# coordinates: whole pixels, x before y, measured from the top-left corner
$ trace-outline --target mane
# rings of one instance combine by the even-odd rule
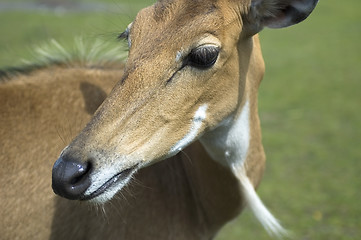
[[[125,47],[122,43],[109,43],[99,39],[97,39],[92,43],[83,41],[83,38],[75,38],[73,46],[66,47],[58,42],[54,39],[52,39],[46,43],[34,48],[31,59],[22,59],[22,64],[19,66],[6,67],[0,70],[0,82],[20,74],[27,74],[35,70],[51,66],[52,65],[60,65],[71,68],[72,67],[97,68],[114,68],[125,61],[127,54]]]

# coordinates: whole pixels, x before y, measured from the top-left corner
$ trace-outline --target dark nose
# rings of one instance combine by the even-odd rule
[[[91,166],[90,162],[83,163],[73,158],[69,157],[60,157],[55,163],[53,167],[52,174],[52,187],[54,192],[59,195],[65,198],[72,200],[80,199],[83,197],[83,193],[87,190],[91,183],[89,174],[91,170]]]

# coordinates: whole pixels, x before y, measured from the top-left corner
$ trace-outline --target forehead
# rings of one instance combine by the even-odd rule
[[[217,9],[217,4],[216,0],[161,0],[153,5],[154,15],[156,19],[161,21],[176,13],[183,16],[186,15],[191,18],[202,15],[207,15],[216,11]]]
[[[209,33],[217,36],[222,31],[223,19],[220,9],[216,1],[210,0],[164,0],[158,2],[154,5],[140,11],[136,18],[132,27],[132,33],[138,37],[145,37],[149,41],[156,39],[161,44],[161,40],[168,39],[185,41],[190,38],[203,34]]]

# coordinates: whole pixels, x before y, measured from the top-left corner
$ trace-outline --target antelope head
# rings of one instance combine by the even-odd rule
[[[212,141],[212,136],[223,137],[212,133],[228,134],[232,124],[242,117],[244,124],[245,134],[249,133],[249,117],[245,108],[256,108],[256,91],[264,70],[262,57],[255,36],[263,27],[284,27],[300,22],[308,16],[316,5],[317,0],[161,0],[153,5],[140,11],[135,19],[121,35],[129,44],[129,56],[126,63],[124,76],[120,80],[84,129],[63,151],[53,167],[53,190],[59,195],[69,199],[90,200],[97,202],[104,202],[112,198],[131,178],[134,173],[139,169],[174,155],[196,140],[204,137],[203,143],[214,159],[226,165],[232,163],[243,162],[249,138],[244,137],[240,146],[227,145],[228,140],[223,143],[218,140]],[[243,156],[237,156],[237,148],[241,148]],[[218,152],[228,150],[223,155]]]

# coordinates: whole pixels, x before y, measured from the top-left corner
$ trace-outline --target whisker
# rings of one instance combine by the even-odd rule
[[[62,134],[60,134],[59,128],[61,127],[59,125],[55,127],[58,137],[60,138],[64,145],[66,145],[66,143],[64,137],[63,138]]]
[[[183,154],[184,154],[184,155],[190,164],[193,164],[193,162],[190,156],[183,150],[179,151]]]

